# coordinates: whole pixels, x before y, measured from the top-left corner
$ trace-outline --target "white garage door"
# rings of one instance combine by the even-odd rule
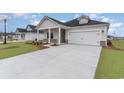
[[[100,31],[81,31],[79,32],[69,32],[69,33],[68,37],[69,35],[68,39],[68,43],[75,44],[80,44],[93,45],[100,45],[100,40],[101,34],[100,36]]]

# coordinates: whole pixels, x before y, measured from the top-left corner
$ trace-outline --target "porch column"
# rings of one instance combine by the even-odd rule
[[[39,30],[37,28],[37,40],[39,40]]]
[[[58,37],[58,45],[60,45],[61,41],[61,28],[59,26]]]
[[[48,32],[48,43],[50,43],[51,39],[51,29],[49,27]]]

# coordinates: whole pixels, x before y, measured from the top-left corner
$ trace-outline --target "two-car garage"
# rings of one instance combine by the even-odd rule
[[[68,34],[68,43],[73,44],[78,44],[82,45],[80,44],[84,45],[82,44],[87,45],[95,45],[99,46],[100,44],[101,37],[101,33],[100,32],[102,31],[95,30],[93,31],[69,31]]]

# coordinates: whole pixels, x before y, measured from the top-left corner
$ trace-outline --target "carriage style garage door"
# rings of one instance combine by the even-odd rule
[[[69,32],[68,39],[68,43],[73,44],[79,44],[92,45],[98,45],[99,47],[100,43],[100,40],[101,36],[100,31],[75,31],[73,32]]]

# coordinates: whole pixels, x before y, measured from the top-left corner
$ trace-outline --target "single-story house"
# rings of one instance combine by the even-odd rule
[[[88,16],[85,16],[83,15],[78,18],[65,22],[61,22],[57,20],[47,16],[43,17],[43,18],[37,26],[36,28],[37,30],[37,36],[38,34],[37,39],[39,40],[41,39],[39,34],[42,30],[42,39],[45,39],[49,42],[47,43],[51,43],[54,41],[52,40],[57,40],[57,44],[59,44],[59,45],[63,43],[73,44],[88,45],[106,46],[107,46],[107,34],[109,27],[110,24],[106,22],[102,22],[90,19]]]
[[[39,34],[38,36],[37,33],[36,26],[32,25],[27,25],[27,27],[25,28],[17,28],[16,31],[16,36],[18,37],[15,37],[19,40],[34,40],[38,37],[40,38],[38,39],[43,39],[42,36],[43,38],[42,34],[43,35],[42,33],[44,32],[40,31]]]
[[[106,37],[110,40],[124,40],[124,37],[123,36],[119,36],[109,35]]]
[[[114,40],[114,37],[116,36],[108,35],[107,34],[107,39],[112,40]]]
[[[16,34],[13,32],[7,32],[6,34],[6,38],[10,40],[15,39],[16,39]],[[0,40],[3,40],[5,37],[5,33],[4,32],[0,32]]]

